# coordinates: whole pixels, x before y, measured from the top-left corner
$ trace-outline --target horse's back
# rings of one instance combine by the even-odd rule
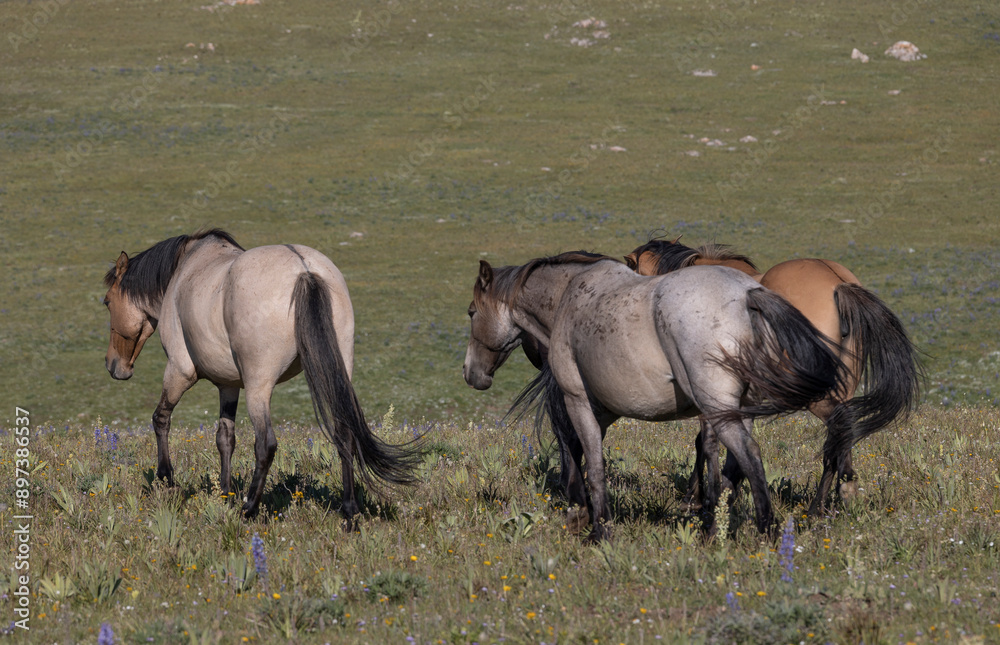
[[[839,263],[829,260],[807,258],[789,260],[774,266],[764,274],[761,284],[782,296],[805,316],[817,329],[830,338],[839,341],[841,334],[841,323],[834,296],[836,287],[844,283],[861,284],[852,272]]]

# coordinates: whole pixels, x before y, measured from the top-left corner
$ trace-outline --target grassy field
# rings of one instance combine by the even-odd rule
[[[32,438],[31,510],[32,642],[93,642],[105,622],[121,642],[188,643],[280,642],[559,643],[955,643],[1000,643],[1000,486],[997,417],[994,411],[928,408],[904,427],[878,436],[855,453],[863,493],[829,519],[807,520],[804,515],[817,475],[815,418],[793,417],[758,428],[773,500],[786,529],[780,544],[760,539],[746,494],[733,503],[725,536],[705,544],[680,500],[692,457],[693,424],[619,423],[610,430],[607,442],[616,539],[594,547],[564,529],[564,501],[554,489],[556,460],[525,427],[448,423],[413,428],[392,417],[379,419],[380,433],[396,442],[429,429],[430,443],[418,486],[367,499],[368,517],[354,536],[341,531],[339,468],[329,466],[332,449],[314,429],[283,425],[262,519],[248,524],[233,503],[219,498],[217,457],[210,430],[196,427],[174,432],[178,489],[152,484],[155,442],[146,428],[47,431]],[[233,474],[242,491],[252,470],[248,429],[242,429]],[[0,460],[9,465],[14,449],[9,437],[0,442]],[[15,497],[12,481],[3,485],[5,498]],[[12,509],[0,513],[8,527]]]
[[[259,3],[12,1],[0,3],[0,379],[2,427],[14,428],[16,406],[30,411],[32,453],[45,462],[33,475],[32,627],[56,642],[93,641],[103,620],[126,642],[232,642],[232,633],[258,640],[417,640],[643,642],[647,639],[742,641],[741,631],[763,630],[759,641],[926,642],[999,638],[994,546],[1000,383],[1000,218],[1000,155],[1000,7],[987,2],[722,2],[710,4],[560,0],[545,4],[263,0]],[[859,448],[867,492],[835,518],[797,526],[794,583],[781,582],[779,558],[745,526],[745,501],[734,508],[732,539],[708,546],[692,539],[676,488],[691,455],[692,427],[623,425],[612,432],[618,538],[613,552],[592,549],[560,530],[560,499],[527,429],[496,429],[498,419],[532,371],[522,356],[511,360],[488,393],[468,390],[460,371],[468,334],[466,311],[479,258],[503,265],[579,248],[622,256],[653,234],[682,235],[684,243],[727,242],[766,266],[794,256],[819,256],[844,262],[897,312],[921,350],[928,379],[921,416]],[[325,507],[339,504],[339,484],[313,425],[306,383],[298,378],[276,389],[273,414],[284,428],[267,504],[282,516],[247,525],[213,495],[216,392],[208,383],[194,387],[175,411],[175,453],[189,476],[174,493],[146,482],[153,455],[148,421],[158,399],[165,357],[153,339],[129,382],[112,382],[103,367],[108,331],[101,278],[117,256],[206,226],[225,227],[244,245],[307,243],[328,254],[346,275],[357,314],[355,387],[371,421],[394,415],[390,437],[429,427],[435,448],[419,488],[393,492],[357,536],[343,536]],[[782,514],[798,519],[805,491],[817,475],[815,421],[795,418],[761,429]],[[247,566],[252,534],[263,537],[269,574],[235,589],[232,566]],[[881,55],[889,43],[913,41],[928,58],[905,64]],[[16,478],[3,477],[0,520],[11,527]],[[240,430],[240,475],[248,477],[248,431]],[[15,437],[0,438],[6,468]],[[872,57],[866,65],[849,57],[854,47]],[[59,601],[58,585],[73,585],[74,596]]]

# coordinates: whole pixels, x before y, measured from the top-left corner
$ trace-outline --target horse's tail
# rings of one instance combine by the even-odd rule
[[[761,288],[748,290],[746,304],[751,320],[753,341],[740,343],[736,355],[725,353],[722,363],[742,381],[748,383],[750,396],[758,402],[730,413],[740,417],[757,417],[781,414],[805,408],[825,398],[843,386],[844,364],[830,349],[822,334],[796,309],[777,293]]]
[[[839,476],[844,459],[856,443],[909,413],[918,402],[922,371],[917,361],[916,350],[898,317],[874,293],[859,285],[844,282],[836,288],[834,294],[845,338],[849,340],[863,394],[836,406],[827,422],[829,431],[824,447],[824,457],[837,464]]]
[[[388,445],[373,435],[368,425],[352,384],[339,345],[331,314],[332,302],[325,281],[309,272],[304,272],[296,281],[291,302],[295,310],[294,323],[297,350],[310,392],[317,421],[328,438],[333,442],[341,456],[353,454],[358,465],[359,477],[366,485],[377,486],[371,475],[383,481],[395,484],[410,484],[415,481],[414,470],[420,459],[419,453],[412,444]]]
[[[539,372],[519,394],[503,420],[513,417],[515,421],[534,410],[534,424],[537,440],[542,444],[542,431],[545,418],[549,418],[551,427],[561,452],[580,442],[567,410],[563,393],[555,378],[547,361],[542,364]]]

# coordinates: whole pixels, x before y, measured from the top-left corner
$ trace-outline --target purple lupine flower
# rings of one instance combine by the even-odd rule
[[[738,600],[734,593],[731,591],[726,594],[725,599],[730,612],[736,613],[740,609]]]
[[[252,538],[251,543],[255,569],[259,577],[266,578],[267,574],[267,558],[264,549],[264,540],[255,532]]]
[[[307,437],[307,444],[310,451],[313,449],[313,441],[311,437]]]
[[[105,622],[101,624],[101,625],[97,641],[98,645],[113,645],[114,641],[114,634],[112,628],[109,623]]]
[[[95,445],[99,447],[101,443],[101,430],[100,428],[95,426],[94,431]]]
[[[784,570],[780,579],[785,582],[792,582],[792,578],[791,574],[794,569],[793,561],[795,545],[795,537],[794,520],[790,515],[783,531],[781,546],[779,552]]]

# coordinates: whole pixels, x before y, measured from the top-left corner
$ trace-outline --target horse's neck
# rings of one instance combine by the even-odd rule
[[[724,266],[738,270],[750,276],[759,282],[763,275],[747,263],[741,260],[729,259],[716,259],[700,257],[694,261],[694,266],[707,265],[711,265]]]
[[[529,277],[518,295],[512,312],[517,325],[544,345],[548,346],[551,329],[560,300],[570,281],[581,272],[594,266],[571,263],[547,266],[536,268]]]

